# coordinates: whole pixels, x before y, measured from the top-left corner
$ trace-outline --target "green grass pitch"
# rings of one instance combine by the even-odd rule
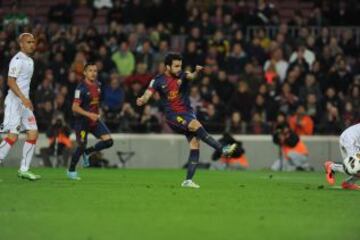
[[[82,181],[76,182],[65,179],[65,169],[35,169],[43,178],[35,183],[16,178],[16,169],[8,168],[0,168],[0,240],[14,240],[18,239],[35,240],[43,239],[50,240],[64,239],[73,240],[131,239],[182,240],[204,239],[208,240],[261,239],[327,239],[360,239],[360,191],[347,191],[326,186],[323,173],[274,173],[265,171],[234,172],[198,171],[195,180],[201,185],[201,189],[184,189],[179,187],[185,174],[185,170],[124,170],[90,169],[80,170]],[[338,176],[338,184],[343,176]]]

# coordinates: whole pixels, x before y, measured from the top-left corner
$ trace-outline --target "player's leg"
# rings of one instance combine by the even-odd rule
[[[22,159],[21,158],[20,168],[18,172],[19,177],[31,180],[35,180],[40,179],[40,176],[33,173],[29,171],[32,159],[35,151],[36,143],[36,142],[38,138],[38,133],[36,121],[35,117],[33,113],[30,109],[23,107],[21,123],[22,124],[21,128],[26,130],[27,134],[26,133],[27,136],[25,142],[23,146]]]
[[[18,138],[18,135],[13,133],[8,133],[10,134],[7,134],[5,138],[4,138],[0,144],[0,163],[5,159],[13,145],[15,144]]]
[[[71,159],[71,160],[67,174],[69,179],[76,180],[80,180],[80,178],[76,170],[76,166],[78,163],[82,154],[83,154],[86,148],[87,140],[87,131],[83,130],[79,130],[83,128],[78,127],[80,128],[75,128],[76,135],[77,147],[73,153]]]
[[[17,141],[21,123],[21,105],[13,101],[12,100],[11,102],[9,98],[6,98],[5,101],[4,117],[3,124],[3,131],[8,133],[5,138],[4,138],[0,144],[0,162],[1,162],[5,159],[9,152],[12,147],[16,142]]]
[[[182,184],[183,187],[186,187],[199,188],[200,186],[194,183],[192,180],[195,174],[197,166],[198,166],[199,162],[199,154],[200,142],[196,137],[192,135],[188,135],[187,137],[188,139],[190,150],[188,161],[188,163],[186,179]]]
[[[355,183],[359,180],[360,180],[360,177],[358,176],[351,176],[346,179],[346,180],[342,182],[342,185],[341,185],[343,189],[356,190],[360,190],[360,186]]]
[[[324,164],[325,171],[326,175],[326,179],[327,181],[330,185],[334,185],[335,183],[335,172],[337,172],[346,173],[344,167],[343,163],[334,162],[330,161],[326,161]],[[340,136],[339,143],[339,147],[342,158],[343,159],[345,159],[347,156],[348,155],[346,146],[344,144],[345,140],[344,142],[343,136]]]
[[[110,131],[105,124],[101,121],[99,121],[99,122],[95,128],[92,132],[92,133],[95,137],[100,139],[101,140],[94,145],[89,147],[90,148],[85,149],[83,156],[83,165],[85,166],[89,166],[89,161],[88,156],[94,152],[100,151],[109,148],[113,146],[113,140],[110,134]]]
[[[231,156],[235,150],[236,148],[236,144],[235,144],[224,146],[219,142],[215,140],[212,136],[210,136],[200,122],[197,119],[193,119],[189,122],[188,126],[188,130],[194,133],[198,139],[202,140],[204,142],[216,150],[222,152],[224,156]]]

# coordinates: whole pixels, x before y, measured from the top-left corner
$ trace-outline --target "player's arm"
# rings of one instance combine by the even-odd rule
[[[146,104],[152,96],[154,92],[153,90],[149,89],[147,89],[143,95],[141,97],[137,98],[137,101],[136,102],[138,106],[142,106]]]
[[[198,65],[196,65],[195,70],[196,71],[192,72],[187,71],[185,72],[186,76],[187,79],[192,80],[196,78],[198,74],[203,68],[202,66]]]
[[[89,112],[85,110],[81,107],[79,102],[78,101],[74,101],[72,105],[72,110],[73,112],[86,117],[94,121],[97,121],[100,117],[100,115],[90,112]]]
[[[7,84],[8,86],[15,95],[21,100],[25,107],[29,108],[29,109],[33,110],[33,107],[31,101],[27,98],[24,95],[21,91],[16,82],[16,78],[12,77],[9,76],[8,79]]]

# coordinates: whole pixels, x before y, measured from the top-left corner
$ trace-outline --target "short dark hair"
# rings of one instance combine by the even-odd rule
[[[173,61],[175,60],[182,61],[182,57],[181,54],[173,52],[168,54],[167,54],[165,58],[165,62],[164,60],[165,66],[167,66],[165,65],[171,66]]]
[[[96,63],[94,61],[90,61],[86,63],[85,64],[83,69],[84,71],[90,66],[91,66],[95,65],[96,67]]]

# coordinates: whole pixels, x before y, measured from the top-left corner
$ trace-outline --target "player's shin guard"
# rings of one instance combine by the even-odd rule
[[[196,136],[204,142],[218,151],[222,151],[222,145],[211,136],[208,134],[206,130],[202,127],[200,127],[196,132]]]
[[[4,138],[0,145],[0,161],[4,160],[5,158],[8,154],[12,146],[15,142],[8,138]]]
[[[108,139],[108,140],[98,142],[98,143],[93,146],[90,147],[85,150],[85,153],[88,154],[89,154],[96,151],[100,151],[104,149],[111,148],[109,147],[113,146],[113,141],[112,139]]]
[[[190,152],[189,156],[188,163],[187,173],[186,180],[191,180],[193,177],[195,173],[197,166],[199,162],[199,149],[191,149]]]
[[[35,149],[36,144],[36,140],[26,140],[23,147],[23,153],[21,162],[20,169],[21,172],[25,172],[29,170],[32,159]]]
[[[81,156],[84,152],[84,146],[78,146],[75,151],[72,155],[71,162],[69,168],[69,172],[74,172],[76,168],[76,166],[79,161]]]

